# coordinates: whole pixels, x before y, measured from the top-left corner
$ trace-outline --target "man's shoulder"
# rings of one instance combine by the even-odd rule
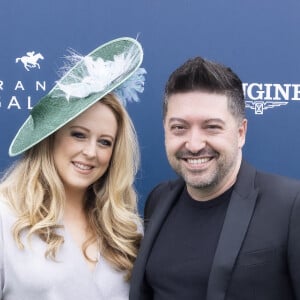
[[[271,185],[273,189],[282,188],[291,188],[300,189],[300,180],[295,178],[290,177],[280,174],[264,171],[258,169],[256,173],[256,182],[266,186]]]
[[[296,195],[300,194],[300,180],[292,178],[278,174],[265,172],[261,171],[257,171],[256,181],[255,179],[256,184],[262,192],[266,192],[271,193],[275,196],[279,197],[281,196],[286,199],[290,196],[294,197]]]
[[[150,193],[148,197],[149,198],[150,198],[154,195],[156,196],[157,193],[160,193],[169,192],[174,189],[177,188],[183,188],[185,184],[185,183],[182,178],[178,178],[176,179],[170,180],[161,182],[154,187]]]
[[[281,188],[293,188],[299,189],[300,187],[300,180],[272,172],[264,170],[257,168],[250,164],[244,161],[243,161],[239,177],[240,177],[243,181],[245,177],[247,178],[251,178],[253,181],[255,186],[262,186],[266,187],[270,186],[274,189]]]
[[[185,186],[185,182],[180,178],[176,179],[167,181],[164,181],[156,185],[149,194],[146,200],[144,212],[146,215],[151,214],[159,203],[161,201],[170,195],[171,192],[174,193],[175,197],[178,196],[184,187]]]
[[[258,191],[260,198],[273,199],[272,202],[274,205],[276,201],[287,203],[289,202],[288,198],[293,202],[296,197],[298,198],[300,194],[300,180],[272,172],[263,170],[263,171],[248,164],[243,163],[243,169],[240,176],[238,186],[238,191],[242,194],[247,194],[247,192],[251,192],[253,189]]]

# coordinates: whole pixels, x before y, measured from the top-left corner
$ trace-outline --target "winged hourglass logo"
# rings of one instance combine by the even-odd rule
[[[286,101],[252,101],[246,100],[245,103],[245,107],[247,108],[254,109],[256,115],[257,114],[263,114],[265,109],[273,108],[279,106],[288,104],[288,102]]]

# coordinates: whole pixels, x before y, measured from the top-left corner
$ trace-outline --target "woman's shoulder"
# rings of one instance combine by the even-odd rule
[[[135,221],[137,228],[137,233],[142,234],[143,236],[144,232],[144,229],[142,220],[138,218],[136,221],[135,219]]]
[[[4,210],[11,210],[9,203],[9,202],[5,197],[0,194],[0,207],[1,211]]]
[[[3,220],[11,221],[15,220],[15,215],[12,208],[9,203],[7,199],[2,196],[0,196],[0,221],[1,219],[3,223]]]

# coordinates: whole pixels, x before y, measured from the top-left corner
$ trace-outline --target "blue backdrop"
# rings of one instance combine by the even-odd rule
[[[175,176],[167,163],[164,148],[161,114],[161,105],[164,85],[170,73],[188,58],[198,55],[226,64],[239,74],[245,85],[249,126],[244,153],[244,157],[259,168],[300,179],[300,142],[299,129],[300,101],[299,54],[300,2],[296,0],[253,0],[249,1],[229,0],[211,0],[207,1],[193,0],[132,0],[128,1],[106,0],[75,0],[71,1],[35,0],[2,0],[0,12],[1,45],[0,50],[0,171],[2,171],[14,160],[8,157],[8,147],[17,130],[28,115],[30,107],[36,103],[42,95],[48,92],[59,77],[57,72],[62,65],[68,48],[72,48],[85,55],[101,44],[109,40],[123,36],[138,37],[144,48],[145,57],[143,65],[148,71],[145,90],[140,103],[127,106],[138,131],[142,155],[142,165],[136,183],[140,198],[140,210],[142,208],[147,194],[156,183]],[[26,70],[20,58],[24,56],[28,58],[39,52],[44,58],[36,61],[41,67],[35,66]]]

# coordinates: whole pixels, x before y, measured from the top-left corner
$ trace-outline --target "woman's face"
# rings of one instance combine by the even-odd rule
[[[54,146],[53,153],[55,166],[67,192],[85,192],[87,188],[101,177],[107,170],[112,155],[117,133],[117,121],[111,109],[100,102],[96,103],[76,118],[57,131],[54,137]]]

